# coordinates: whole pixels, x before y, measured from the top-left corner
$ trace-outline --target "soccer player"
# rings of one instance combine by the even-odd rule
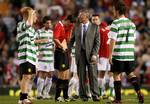
[[[69,101],[68,98],[68,92],[69,76],[69,59],[68,55],[69,55],[67,51],[65,50],[67,49],[68,37],[65,33],[65,29],[64,26],[65,22],[64,19],[65,19],[63,16],[62,20],[58,21],[54,27],[54,40],[55,44],[54,59],[54,68],[56,69],[57,73],[56,91],[55,97],[55,101],[60,101],[60,96],[61,90],[63,91],[63,95],[64,101]]]
[[[30,82],[32,75],[36,73],[36,67],[35,69],[36,61],[36,47],[34,42],[35,38],[35,33],[36,35],[34,28],[32,26],[34,25],[32,24],[36,22],[36,14],[34,10],[32,8],[28,7],[23,7],[21,10],[22,15],[23,17],[23,21],[19,22],[17,28],[17,35],[16,40],[17,40],[19,44],[18,53],[18,58],[20,63],[19,68],[20,66],[20,74],[21,78],[20,85],[21,90],[20,97],[20,101],[19,99],[18,104],[29,104],[33,103],[31,101],[27,99],[28,93],[28,86]]]
[[[137,94],[139,101],[139,103],[144,103],[144,99],[141,93],[138,79],[133,72],[134,68],[135,59],[134,52],[135,35],[135,31],[136,29],[135,25],[130,19],[125,16],[126,11],[126,7],[123,1],[119,0],[114,0],[113,6],[113,10],[114,16],[115,19],[111,25],[109,34],[110,44],[110,53],[109,60],[112,66],[111,65],[111,70],[114,74],[114,81],[115,97],[116,97],[113,103],[118,104],[122,103],[121,102],[121,73],[124,72],[127,74],[128,78],[133,86]]]
[[[44,27],[43,28],[38,30],[38,34],[37,39],[47,39],[49,40],[49,44],[48,42],[44,43],[41,43],[37,44],[38,48],[38,59],[37,68],[38,72],[37,89],[37,99],[48,99],[50,98],[49,94],[52,84],[52,74],[54,70],[53,63],[53,31],[51,29],[52,25],[51,22],[50,17],[46,16],[43,19],[43,23]],[[43,91],[43,95],[42,93]]]
[[[98,84],[100,92],[100,96],[105,98],[106,97],[105,90],[105,74],[106,74],[108,73],[105,73],[110,71],[109,56],[109,48],[108,39],[108,35],[109,29],[107,23],[104,21],[102,21],[101,23],[100,18],[98,14],[94,14],[93,16],[92,14],[92,23],[93,23],[99,26],[100,28],[99,33],[100,31],[100,43],[101,41],[100,45],[99,54],[98,71]],[[110,96],[112,96],[113,92],[113,75],[112,77],[111,73],[107,76],[109,76],[109,82],[110,92]]]

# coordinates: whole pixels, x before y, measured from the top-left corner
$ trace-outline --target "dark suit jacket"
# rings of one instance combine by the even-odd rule
[[[86,59],[87,57],[88,62],[90,62],[91,58],[92,55],[96,55],[97,57],[98,53],[98,52],[100,44],[100,35],[98,26],[94,24],[90,23],[89,24],[87,30],[85,41]],[[73,46],[73,45],[75,41],[75,54],[76,62],[78,63],[79,58],[81,57],[80,52],[81,54],[81,40],[82,26],[83,25],[79,24],[75,26],[73,30],[71,39],[68,47],[69,47],[70,50]]]

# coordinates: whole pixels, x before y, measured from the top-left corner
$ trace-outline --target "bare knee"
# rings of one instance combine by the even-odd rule
[[[114,76],[114,81],[121,81],[121,73],[114,73],[113,78]]]
[[[105,74],[105,71],[100,71],[99,73],[99,77],[102,78],[104,78]]]
[[[22,80],[29,81],[31,80],[32,76],[33,75],[23,75]]]

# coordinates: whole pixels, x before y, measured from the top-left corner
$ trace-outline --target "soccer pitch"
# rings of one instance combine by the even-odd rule
[[[89,102],[84,102],[80,100],[69,102],[56,102],[53,100],[33,100],[33,104],[111,104],[109,100],[102,100],[99,102],[94,102],[91,100],[87,101]],[[17,104],[18,98],[20,97],[16,97],[4,96],[0,96],[0,104]],[[128,96],[123,96],[122,98],[123,104],[138,104],[138,101],[135,95],[130,95]],[[148,95],[146,96],[145,97],[145,103],[143,104],[150,104],[150,96]]]

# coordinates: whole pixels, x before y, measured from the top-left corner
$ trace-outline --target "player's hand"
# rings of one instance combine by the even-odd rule
[[[28,17],[27,22],[31,27],[33,25],[35,17],[35,11],[34,10],[29,10],[31,11],[28,11],[29,16]]]
[[[49,41],[49,39],[42,39],[41,42],[46,43],[50,42]]]
[[[66,51],[68,49],[66,40],[64,39],[62,43],[61,44],[63,51]]]
[[[112,56],[109,56],[109,63],[112,64],[113,64],[112,61]]]

